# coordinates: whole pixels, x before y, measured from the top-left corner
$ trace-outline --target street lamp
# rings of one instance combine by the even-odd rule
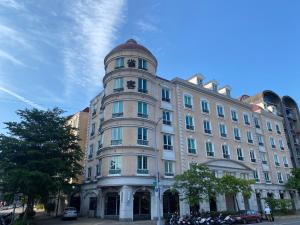
[[[157,146],[157,142],[156,133],[157,127],[159,123],[162,119],[161,116],[155,124],[154,137],[154,144],[156,155],[156,185],[155,192],[157,192],[156,196],[157,212],[157,225],[161,225],[161,217],[160,212],[161,214],[160,207],[160,195],[159,178],[159,152]]]

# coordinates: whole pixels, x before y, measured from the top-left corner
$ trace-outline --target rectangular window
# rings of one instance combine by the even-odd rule
[[[255,163],[256,162],[256,158],[255,151],[254,150],[250,150],[250,156],[251,162]]]
[[[144,93],[148,93],[147,86],[147,80],[145,79],[139,78],[138,81],[138,92]]]
[[[238,146],[237,151],[238,160],[243,161],[244,161],[244,158],[242,149],[239,147]]]
[[[241,140],[239,128],[234,128],[234,134],[235,140]]]
[[[279,142],[280,149],[282,150],[286,149],[284,147],[284,143],[282,139],[280,139]]]
[[[277,134],[281,134],[280,126],[277,124],[276,125],[276,130]]]
[[[252,143],[251,144],[253,143],[253,139],[252,132],[251,131],[247,131],[247,137],[248,143]]]
[[[124,58],[122,57],[118,57],[120,58],[116,58],[115,61],[115,69],[122,68],[124,67]]]
[[[97,107],[98,106],[94,105],[92,107],[92,116],[96,115],[97,111]]]
[[[265,180],[266,183],[270,183],[270,177],[268,172],[264,172],[264,176]]]
[[[100,160],[99,162],[96,166],[96,177],[100,176],[101,174],[101,165]]]
[[[208,134],[212,134],[211,125],[209,121],[205,120],[203,122],[203,128],[205,133]]]
[[[237,111],[235,110],[231,110],[231,117],[233,121],[238,121]]]
[[[99,141],[98,139],[98,143],[97,146],[98,144],[97,153],[96,151],[97,156],[100,155],[101,149],[103,147],[102,140],[103,134],[100,139]]]
[[[266,156],[266,153],[264,152],[260,152],[260,158],[262,162],[262,164],[266,164],[264,165],[268,164]]]
[[[138,112],[137,116],[140,117],[144,118],[148,118],[148,104],[144,102],[139,101],[138,104]]]
[[[257,137],[259,146],[264,146],[264,142],[263,137],[262,135],[257,134]]]
[[[92,168],[90,167],[88,167],[87,175],[87,179],[90,180],[92,175]]]
[[[163,124],[167,125],[171,125],[171,112],[167,111],[163,111]]]
[[[112,175],[120,175],[121,173],[121,156],[112,156],[110,160],[109,169],[109,174]]]
[[[95,123],[93,123],[91,127],[91,134],[89,135],[94,136],[95,134]]]
[[[122,117],[123,115],[123,101],[117,101],[113,103],[112,117],[114,118],[118,117]]]
[[[170,102],[170,90],[165,88],[162,88],[162,92],[161,90],[162,94],[161,92],[162,101],[169,102]]]
[[[276,147],[276,144],[274,138],[272,137],[270,137],[270,144],[273,149],[277,148]]]
[[[115,80],[114,78],[114,83],[113,88],[114,92],[119,92],[124,90],[123,83],[123,78],[116,78]]]
[[[173,177],[174,176],[174,172],[173,163],[172,161],[165,161],[165,176],[169,177]]]
[[[89,153],[88,157],[90,160],[93,156],[94,146],[92,143],[89,147]]]
[[[223,106],[219,105],[217,105],[217,111],[218,117],[224,118],[224,110]]]
[[[147,61],[145,59],[139,58],[138,61],[138,67],[139,69],[148,70],[148,68]]]
[[[192,97],[188,95],[184,95],[184,106],[187,108],[192,109],[193,105],[192,101]]]
[[[256,117],[254,118],[255,126],[257,129],[260,129],[260,122],[258,118]]]
[[[163,148],[166,150],[173,150],[172,139],[172,135],[166,134],[164,134],[163,137]]]
[[[250,122],[249,115],[247,114],[242,115],[244,116],[244,121],[245,125],[250,125]]]
[[[274,162],[275,166],[279,167],[280,165],[280,161],[278,155],[275,154],[274,157]]]
[[[272,129],[272,125],[271,122],[268,121],[266,124],[267,124],[267,128],[269,132],[270,131],[271,133]]]
[[[257,170],[254,170],[253,172],[253,176],[256,182],[260,182],[259,175]]]
[[[147,174],[149,173],[148,168],[147,156],[137,156],[137,174]]]
[[[186,118],[186,129],[190,130],[194,130],[195,129],[194,125],[194,121],[192,116],[187,115]]]
[[[283,162],[285,167],[289,167],[289,165],[288,160],[286,156],[283,156]]]
[[[223,144],[222,147],[223,158],[228,159],[230,159],[230,154],[228,146],[229,145]]]
[[[219,124],[219,129],[221,137],[227,137],[227,132],[226,125],[224,124]]]
[[[209,105],[208,101],[206,100],[202,100],[201,103],[202,112],[205,113],[209,114],[208,113],[210,112]]]
[[[137,144],[142,145],[148,145],[148,129],[146,128],[141,127],[137,128],[137,134],[138,132],[137,139]]]
[[[192,154],[196,154],[196,146],[195,139],[191,138],[188,138],[187,141],[188,149],[188,153]]]
[[[214,157],[215,156],[214,151],[213,144],[209,141],[207,141],[206,144],[206,150],[207,156],[212,157]]]
[[[122,143],[122,128],[120,127],[115,127],[113,128],[112,129],[112,134],[111,132],[112,137],[111,141],[111,145],[121,145]]]
[[[281,172],[278,172],[277,174],[278,182],[279,184],[283,184],[283,177]]]

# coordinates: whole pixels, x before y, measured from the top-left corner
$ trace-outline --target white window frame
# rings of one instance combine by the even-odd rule
[[[171,93],[170,89],[166,87],[162,87],[161,90],[161,100],[165,102],[169,102],[170,104],[171,100]],[[167,93],[169,94],[166,94]],[[170,98],[167,98],[168,97]]]
[[[227,138],[228,136],[227,127],[225,123],[219,123],[219,133],[221,138]],[[224,128],[225,134],[224,132],[225,136],[222,136],[221,127],[222,125]]]
[[[244,112],[243,115],[243,120],[245,125],[247,126],[251,126],[251,121],[249,113]],[[248,121],[245,120],[245,115],[247,117]],[[247,121],[249,124],[246,124]]]
[[[185,109],[190,109],[191,111],[194,107],[193,102],[193,96],[191,94],[185,93],[183,95],[183,104]],[[186,102],[185,101],[186,97],[190,98],[190,105],[191,107],[186,106]]]
[[[217,157],[215,155],[215,151],[213,142],[210,140],[206,140],[205,142],[205,146],[206,156],[209,157]],[[211,145],[211,151],[209,151],[213,153],[212,156],[208,155],[208,152],[207,145],[209,142]]]
[[[175,173],[174,162],[169,160],[165,160],[164,163],[164,176],[167,177],[174,177]]]
[[[122,127],[112,127],[111,130],[111,145],[121,145],[122,143],[122,136],[123,130],[122,132]]]
[[[244,153],[242,147],[238,146],[237,146],[236,150],[237,154],[237,157],[238,161],[245,161]],[[239,151],[237,150],[241,149],[240,150],[241,155],[239,155]],[[239,158],[240,157],[244,160],[240,160]]]
[[[191,137],[187,137],[186,140],[187,146],[187,150],[188,154],[191,154],[196,155],[197,153],[197,144],[196,139]],[[196,151],[194,153],[189,151],[189,140],[193,140],[194,144],[194,149],[192,150]]]
[[[223,105],[218,103],[216,105],[216,111],[217,117],[221,118],[225,118],[225,109]],[[219,113],[219,108],[222,108],[223,116],[220,116]]]
[[[185,118],[185,123],[186,127],[185,125],[186,130],[191,131],[195,131],[195,127],[194,118],[192,115],[188,114],[187,114]],[[191,119],[192,124],[187,124],[187,117],[190,117]],[[192,129],[188,129],[187,126],[191,126],[194,128]]]
[[[222,154],[223,158],[228,159],[232,158],[231,157],[229,145],[227,143],[223,143],[222,145],[221,143]],[[228,158],[224,157],[225,153],[224,155],[224,150],[223,146],[226,146],[227,148],[227,154],[225,155],[228,155]]]
[[[213,133],[212,129],[212,125],[210,121],[211,120],[205,119],[203,119],[203,131],[205,134],[212,135],[212,131]],[[208,127],[205,126],[208,125]],[[210,132],[205,132],[208,131]],[[208,128],[210,129],[207,129]]]
[[[200,101],[201,111],[202,113],[207,114],[209,115],[211,111],[210,108],[210,104],[208,100],[206,99],[201,99]],[[204,110],[203,103],[206,103],[206,105],[208,112],[205,112]]]
[[[122,168],[122,157],[119,155],[113,155],[115,156],[111,156],[109,160],[109,166],[108,164],[109,170],[109,176],[119,176],[121,174]],[[114,171],[112,170],[120,170],[119,173],[110,173],[110,171]],[[112,163],[114,160],[114,165],[112,165]]]
[[[233,123],[234,122],[238,122],[239,120],[238,112],[235,108],[231,108],[230,111],[230,117]],[[232,113],[234,111],[236,116],[236,120],[237,121],[233,120],[233,114]]]
[[[239,128],[238,127],[234,127],[233,130],[233,134],[234,140],[239,141],[241,141],[241,133]],[[236,136],[236,132],[234,131],[237,131],[238,136]],[[239,137],[239,139],[236,139],[236,137]]]
[[[254,149],[250,149],[249,152],[250,157],[250,161],[253,163],[257,163],[257,161],[256,154]],[[252,161],[253,159],[254,161],[255,162]]]

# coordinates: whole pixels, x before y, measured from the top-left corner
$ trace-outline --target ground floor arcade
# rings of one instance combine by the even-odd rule
[[[116,219],[124,221],[141,220],[153,220],[157,218],[157,200],[156,196],[158,193],[153,186],[146,186],[130,185],[103,187],[92,187],[90,184],[89,188],[84,188],[81,194],[81,213],[83,216]],[[171,191],[170,186],[166,185],[161,187],[160,196],[160,212],[161,216],[165,216],[169,213],[177,212],[182,215],[188,214],[192,211],[198,211],[202,212],[213,211],[234,211],[246,209],[261,210],[265,207],[265,198],[269,196],[279,199],[293,199],[293,208],[300,210],[300,203],[298,193],[284,190],[284,187],[276,185],[254,185],[254,191],[250,199],[246,199],[240,194],[233,196],[217,195],[207,200],[192,208],[185,202],[180,200],[182,196],[181,190],[175,191]]]

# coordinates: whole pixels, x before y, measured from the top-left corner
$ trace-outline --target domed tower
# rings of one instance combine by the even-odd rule
[[[118,218],[121,220],[146,219],[152,219],[156,217],[155,202],[155,197],[153,183],[155,181],[157,156],[156,155],[155,138],[158,134],[155,131],[159,129],[157,125],[158,118],[162,117],[156,108],[159,94],[157,92],[156,75],[157,61],[153,54],[146,48],[138,44],[135,40],[131,39],[118,46],[108,53],[104,60],[105,70],[105,74],[103,81],[104,91],[98,99],[96,108],[100,108],[99,118],[91,121],[100,121],[99,132],[99,138],[101,143],[96,157],[93,161],[99,161],[99,166],[101,173],[95,180],[91,181],[91,185],[96,183],[97,188],[95,192],[101,202],[97,203],[98,216],[109,218]],[[95,111],[95,118],[99,115]]]

